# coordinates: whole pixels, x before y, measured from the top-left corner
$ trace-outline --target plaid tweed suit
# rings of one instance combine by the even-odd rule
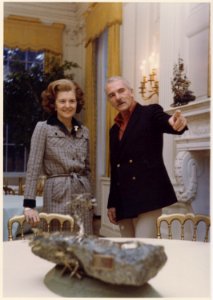
[[[38,122],[32,136],[30,154],[28,162],[26,178],[26,184],[24,196],[25,200],[36,199],[36,189],[38,177],[42,174],[46,175],[47,177],[44,188],[43,201],[44,205],[42,210],[49,213],[54,212],[65,214],[73,214],[70,205],[71,200],[74,194],[91,193],[90,178],[89,155],[89,133],[88,129],[73,118],[72,122],[78,129],[70,134],[68,132],[61,122],[56,117],[52,117],[46,121]],[[86,211],[83,217],[85,232],[91,235],[92,231],[92,211]],[[70,174],[70,176],[51,177],[52,175]]]

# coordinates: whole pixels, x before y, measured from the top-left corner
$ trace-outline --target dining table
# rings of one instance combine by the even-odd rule
[[[155,277],[151,278],[149,281],[139,288],[125,286],[121,287],[122,293],[119,298],[131,297],[131,291],[133,296],[136,289],[140,292],[137,297],[150,298],[171,298],[175,297],[184,298],[202,298],[211,299],[210,272],[210,243],[178,240],[138,238],[137,239],[123,238],[109,238],[118,242],[137,240],[147,244],[158,245],[162,245],[167,256],[167,260],[165,264]],[[104,292],[110,293],[110,297],[114,297],[118,288],[116,285],[104,283],[105,287],[103,288],[103,283],[98,280],[92,279],[88,288],[85,278],[78,281],[75,288],[71,286],[71,282],[65,285],[62,280],[60,284],[54,286],[52,290],[45,280],[50,272],[54,269],[55,264],[37,256],[32,252],[28,240],[16,240],[14,241],[3,241],[3,297],[50,297],[54,298],[71,297],[103,297]],[[96,282],[96,289],[92,291],[93,280]],[[76,289],[79,285],[78,292],[76,295]],[[99,284],[102,288],[98,290]]]
[[[14,195],[8,194],[3,196],[3,241],[4,241],[8,240],[8,220],[12,217],[16,215],[22,215],[23,213],[23,202],[24,196],[22,195]],[[36,198],[36,204],[38,211],[42,210],[43,204],[43,197],[39,196],[37,197]],[[13,225],[12,235],[15,237],[18,231],[18,225],[17,223]],[[30,227],[26,225],[26,232]]]

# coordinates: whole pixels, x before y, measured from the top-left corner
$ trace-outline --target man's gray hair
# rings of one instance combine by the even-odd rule
[[[106,82],[105,87],[105,91],[106,93],[106,88],[108,84],[116,81],[122,81],[126,87],[130,90],[132,90],[132,88],[129,82],[124,78],[120,76],[111,76],[113,77],[109,77]]]

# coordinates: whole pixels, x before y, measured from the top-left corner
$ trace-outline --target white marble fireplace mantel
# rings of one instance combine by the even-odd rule
[[[210,99],[204,100],[196,100],[185,105],[171,108],[165,111],[171,114],[176,110],[179,109],[187,119],[188,123],[189,130],[188,130],[181,136],[176,136],[176,142],[177,150],[189,150],[187,151],[196,150],[209,150],[210,148]]]

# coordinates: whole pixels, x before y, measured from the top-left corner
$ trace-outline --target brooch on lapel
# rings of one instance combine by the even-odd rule
[[[79,128],[79,126],[77,125],[74,126],[74,131],[77,132]]]

